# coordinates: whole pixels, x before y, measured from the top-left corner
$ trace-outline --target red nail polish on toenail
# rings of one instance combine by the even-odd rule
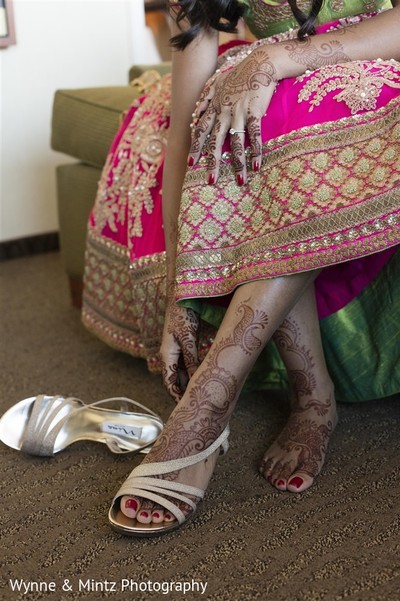
[[[278,480],[277,485],[280,486],[284,486],[285,482],[282,480]]]
[[[173,516],[171,514],[167,513],[166,513],[164,517],[166,521],[167,520],[172,520],[173,518]]]
[[[138,504],[136,500],[132,499],[127,499],[125,503],[125,507],[130,509],[137,510],[138,506]]]
[[[145,518],[149,517],[149,515],[147,511],[142,511],[141,510],[140,515]]]
[[[304,482],[302,478],[300,477],[295,477],[289,481],[289,485],[294,486],[297,488],[300,488],[303,484]]]
[[[155,512],[152,514],[152,518],[153,517],[158,519],[160,516],[161,515],[157,512]]]

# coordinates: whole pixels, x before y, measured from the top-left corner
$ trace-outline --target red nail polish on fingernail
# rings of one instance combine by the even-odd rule
[[[282,486],[284,486],[285,482],[282,480],[278,480],[277,485]]]
[[[208,184],[211,185],[215,184],[215,176],[212,172],[211,174],[209,174],[208,180]]]
[[[244,184],[244,179],[242,174],[237,174],[237,182],[239,186],[243,186]]]
[[[136,500],[132,499],[127,499],[125,503],[125,507],[130,509],[137,510],[138,506],[138,504]]]
[[[258,161],[254,161],[253,166],[253,171],[258,172],[260,168],[260,165]]]
[[[187,163],[189,167],[192,167],[194,164],[194,159],[191,155],[188,159]]]
[[[302,486],[304,482],[302,478],[300,477],[295,477],[289,481],[288,484],[297,488],[299,488]]]
[[[141,510],[140,515],[145,518],[149,517],[149,515],[147,511],[142,511]]]

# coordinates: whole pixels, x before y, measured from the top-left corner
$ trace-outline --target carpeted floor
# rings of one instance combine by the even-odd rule
[[[1,599],[54,599],[70,601],[77,599],[205,599],[212,601],[259,599],[270,601],[328,601],[351,600],[395,601],[400,599],[400,469],[400,398],[340,407],[340,423],[332,442],[324,471],[313,488],[300,496],[277,492],[258,476],[257,465],[263,452],[283,426],[288,409],[285,400],[277,395],[256,393],[242,397],[231,423],[230,452],[222,458],[197,517],[181,530],[159,539],[129,539],[110,530],[107,520],[108,508],[114,493],[129,471],[140,462],[140,456],[113,457],[102,444],[78,443],[51,459],[30,457],[1,445]],[[0,413],[21,399],[43,392],[77,396],[88,402],[116,395],[126,395],[146,403],[166,419],[173,406],[157,377],[148,375],[144,363],[113,351],[82,329],[78,311],[70,307],[66,279],[58,253],[8,261],[1,264],[1,382]],[[40,587],[57,591],[24,593],[24,586]],[[193,588],[183,593],[184,583]],[[20,592],[11,591],[19,584]]]

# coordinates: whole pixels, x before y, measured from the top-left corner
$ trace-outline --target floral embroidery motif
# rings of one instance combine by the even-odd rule
[[[366,62],[357,61],[335,65],[327,65],[311,73],[298,77],[296,81],[304,84],[298,98],[299,102],[308,101],[310,105],[310,113],[331,92],[339,91],[333,98],[338,102],[344,102],[353,114],[366,110],[372,110],[376,109],[376,103],[384,85],[394,88],[400,88],[400,64],[395,61],[378,61]]]
[[[111,152],[107,159],[99,186],[93,213],[96,232],[101,233],[107,225],[115,234],[120,226],[127,227],[132,236],[141,237],[143,233],[141,220],[143,209],[151,215],[154,204],[152,190],[157,184],[157,175],[162,164],[165,152],[167,132],[169,121],[170,75],[166,75],[158,81],[155,77],[148,85],[152,90],[147,89],[147,96],[134,102],[136,111],[118,143],[118,154]]]

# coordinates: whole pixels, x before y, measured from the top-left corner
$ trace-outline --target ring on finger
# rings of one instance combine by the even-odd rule
[[[230,128],[229,130],[229,134],[233,135],[237,133],[244,133],[247,131],[245,130],[238,130],[234,128]]]

